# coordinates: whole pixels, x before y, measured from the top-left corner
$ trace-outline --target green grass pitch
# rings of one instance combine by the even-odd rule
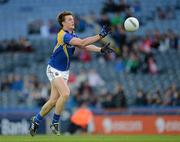
[[[82,135],[68,136],[64,136],[46,135],[38,135],[34,137],[28,136],[30,135],[24,136],[1,136],[0,134],[0,142],[180,142],[180,135],[172,136],[165,135],[167,136],[159,135],[143,135],[145,136],[139,135],[116,135],[112,136],[100,135]]]

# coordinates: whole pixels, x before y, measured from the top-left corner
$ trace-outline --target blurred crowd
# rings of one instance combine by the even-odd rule
[[[43,105],[46,101],[48,97],[50,92],[50,88],[49,84],[44,83],[39,81],[36,75],[32,74],[33,75],[22,76],[19,74],[9,73],[11,74],[1,77],[0,86],[0,97],[2,97],[1,99],[4,97],[11,97],[7,95],[13,95],[13,97],[15,104],[17,103],[19,107],[23,106],[25,107],[27,106],[32,107],[33,105],[38,106],[39,106]]]
[[[66,107],[70,109],[81,106],[82,104],[86,104],[89,108],[96,109],[110,109],[125,108],[129,107],[128,99],[130,99],[126,93],[125,94],[124,88],[121,84],[117,84],[110,92],[105,88],[103,88],[105,82],[102,78],[96,71],[92,69],[88,72],[83,70],[78,75],[72,74],[70,76],[69,83],[71,90],[71,95],[66,105]],[[49,83],[44,83],[40,81],[36,75],[28,75],[23,77],[18,74],[9,74],[1,78],[0,85],[0,97],[3,97],[3,95],[7,95],[8,93],[13,92],[14,97],[14,101],[17,101],[18,106],[24,106],[35,107],[33,106],[39,107],[43,105],[49,97],[50,93],[50,87]],[[147,106],[151,107],[153,106],[157,107],[170,106],[180,106],[180,88],[176,87],[176,85],[172,84],[165,90],[159,90],[161,89],[154,90],[150,90],[144,93],[143,88],[137,90],[137,92],[131,96],[134,100],[130,106]],[[102,90],[98,90],[99,87]]]
[[[143,90],[139,89],[136,94],[135,105],[138,106],[149,106],[147,105],[154,106],[180,106],[180,93],[179,88],[177,88],[175,84],[170,85],[167,89],[166,89],[162,92],[161,93],[160,89],[154,90],[151,92],[144,92]]]
[[[23,37],[22,37],[17,40],[14,39],[10,40],[4,40],[0,41],[0,53],[7,52],[12,52],[10,53],[19,52],[24,52],[28,53],[29,52],[33,52],[34,48],[33,49],[32,45],[29,40]]]

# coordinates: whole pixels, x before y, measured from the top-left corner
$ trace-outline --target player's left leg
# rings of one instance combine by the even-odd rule
[[[42,117],[45,117],[48,113],[55,105],[59,97],[59,93],[57,89],[51,84],[51,94],[49,99],[43,106],[40,112],[33,117],[32,116],[30,127],[30,132],[31,136],[34,136],[35,135],[37,130],[39,126],[40,121],[44,118]]]

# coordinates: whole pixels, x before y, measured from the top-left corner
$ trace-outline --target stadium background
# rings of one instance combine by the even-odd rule
[[[56,33],[59,29],[58,23],[56,21],[56,15],[61,11],[69,10],[75,14],[76,24],[76,32],[81,37],[86,37],[98,33],[100,28],[104,24],[111,25],[113,31],[112,35],[97,43],[97,45],[103,46],[107,41],[111,41],[111,46],[116,49],[116,54],[112,54],[105,56],[84,51],[77,50],[73,59],[71,66],[71,73],[69,83],[71,90],[71,95],[66,105],[61,119],[62,123],[62,132],[65,133],[69,132],[70,118],[74,111],[85,105],[90,108],[94,115],[93,121],[88,125],[88,133],[107,134],[180,134],[180,118],[179,114],[180,106],[180,51],[179,39],[180,23],[180,0],[113,0],[55,0],[51,1],[47,0],[0,0],[0,104],[0,134],[5,135],[27,135],[29,126],[28,119],[40,109],[49,96],[50,86],[45,73],[48,60],[52,52],[55,43]],[[125,17],[134,16],[138,18],[140,22],[140,29],[133,33],[128,33],[123,30],[123,24]],[[49,133],[50,114],[42,123],[38,133]]]

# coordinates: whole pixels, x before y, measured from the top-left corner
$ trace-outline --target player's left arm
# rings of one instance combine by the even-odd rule
[[[105,44],[103,47],[98,47],[94,45],[90,45],[83,47],[81,47],[82,49],[93,52],[99,52],[103,54],[107,54],[110,53],[115,52],[113,48],[110,47],[110,43]]]

